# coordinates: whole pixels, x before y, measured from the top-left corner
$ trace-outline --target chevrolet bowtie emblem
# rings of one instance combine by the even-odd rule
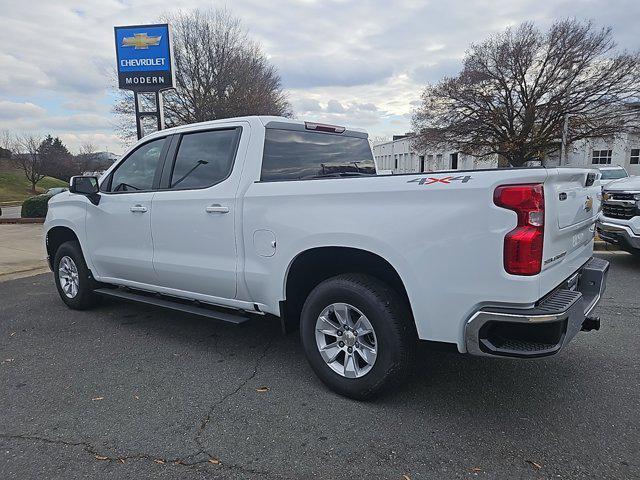
[[[147,33],[135,33],[133,37],[124,37],[122,43],[122,47],[133,47],[137,50],[138,49],[147,49],[151,46],[155,46],[159,45],[160,40],[162,36],[153,36],[149,37]]]
[[[587,197],[584,206],[585,211],[589,211],[592,209],[593,205],[593,201],[592,197]]]

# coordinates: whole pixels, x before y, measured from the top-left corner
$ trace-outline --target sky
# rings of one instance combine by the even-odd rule
[[[121,153],[124,147],[114,130],[115,119],[111,111],[115,96],[112,80],[115,63],[113,25],[154,23],[161,14],[180,8],[226,8],[240,18],[250,37],[260,43],[265,53],[279,70],[282,82],[297,118],[367,129],[372,137],[388,137],[409,131],[411,113],[419,101],[421,89],[427,84],[458,72],[466,49],[472,43],[524,21],[533,21],[545,28],[556,19],[570,17],[593,20],[597,25],[612,26],[620,49],[639,50],[638,21],[640,17],[640,0],[572,0],[568,1],[522,0],[499,1],[431,0],[358,1],[336,0],[240,0],[221,2],[190,0],[176,2],[146,0],[0,0],[0,130],[57,135],[75,152],[83,142],[92,142],[98,149]]]

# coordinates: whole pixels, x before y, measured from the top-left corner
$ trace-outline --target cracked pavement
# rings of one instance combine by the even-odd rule
[[[87,313],[68,310],[59,299],[50,274],[0,283],[0,479],[50,478],[227,479],[374,478],[378,479],[477,478],[640,478],[640,394],[640,336],[637,325],[640,318],[640,260],[626,254],[602,254],[612,263],[607,292],[596,312],[603,318],[600,332],[582,333],[558,356],[532,362],[476,358],[421,349],[415,370],[407,386],[372,403],[360,403],[332,394],[317,380],[306,363],[296,335],[283,336],[275,319],[258,319],[240,328],[146,306],[110,301]]]

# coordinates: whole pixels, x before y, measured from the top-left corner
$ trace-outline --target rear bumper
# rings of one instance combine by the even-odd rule
[[[640,250],[640,236],[634,234],[630,227],[625,225],[608,222],[601,217],[598,221],[596,227],[598,234],[603,241],[618,245],[626,249]]]
[[[488,307],[480,310],[473,315],[465,326],[465,340],[467,352],[474,355],[528,358],[534,358],[552,355],[559,351],[582,329],[598,329],[599,321],[588,316],[596,305],[605,289],[609,263],[604,260],[592,257],[582,268],[550,294],[537,302],[535,307],[526,309],[498,307]]]

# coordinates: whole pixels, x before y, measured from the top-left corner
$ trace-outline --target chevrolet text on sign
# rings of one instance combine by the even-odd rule
[[[119,88],[143,92],[153,92],[171,88],[175,85],[172,58],[170,32],[168,24],[114,27],[115,35]]]

